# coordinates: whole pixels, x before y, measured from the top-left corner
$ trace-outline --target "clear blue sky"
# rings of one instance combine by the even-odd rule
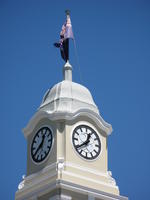
[[[73,48],[71,48],[71,63],[74,69],[73,74],[74,81],[81,83],[90,89],[94,99],[100,110],[101,114],[105,120],[112,124],[114,130],[112,135],[109,138],[109,167],[120,188],[121,194],[127,196],[132,200],[146,200],[150,198],[149,182],[150,178],[150,132],[149,128],[150,120],[150,1],[143,0],[139,1],[125,0],[110,0],[99,1],[101,0],[73,1],[58,0],[52,1],[43,0],[18,1],[0,0],[0,89],[1,95],[0,102],[1,146],[0,144],[1,160],[0,168],[1,174],[0,180],[1,192],[1,199],[10,200],[14,199],[15,192],[23,174],[26,173],[26,160],[27,155],[26,148],[26,142],[22,133],[21,129],[25,127],[30,119],[36,111],[40,104],[43,96],[47,89],[62,80],[62,67],[64,63],[60,57],[59,50],[54,48],[52,44],[58,40],[61,27],[65,19],[64,9],[69,8],[71,11],[71,17],[76,41],[78,58],[81,69],[82,80],[80,80],[79,70]]]

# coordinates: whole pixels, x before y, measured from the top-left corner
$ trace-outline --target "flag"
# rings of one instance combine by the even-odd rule
[[[67,62],[68,59],[69,61],[69,38],[72,39],[74,39],[72,28],[70,16],[68,12],[67,13],[67,17],[66,21],[63,25],[60,33],[60,38],[59,42],[55,43],[54,44],[55,47],[60,48],[61,57]]]

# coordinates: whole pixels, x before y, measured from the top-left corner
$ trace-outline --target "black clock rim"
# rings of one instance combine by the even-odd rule
[[[31,150],[31,154],[32,160],[36,163],[40,163],[44,161],[46,159],[50,152],[52,147],[53,140],[53,136],[52,131],[49,127],[45,126],[43,127],[42,127],[38,130],[34,136],[33,140],[32,138]],[[35,139],[37,135],[42,129],[46,129],[49,130],[52,137],[51,141],[51,145],[45,157],[44,157],[40,160],[35,159],[33,153],[33,142]]]
[[[94,129],[87,125],[82,124],[77,126],[76,126],[74,130],[73,129],[72,138],[73,145],[76,151],[79,155],[80,156],[85,159],[87,160],[91,160],[89,161],[94,160],[100,155],[101,149],[101,143],[100,139],[98,135]],[[81,128],[84,127],[85,127],[92,130],[92,131],[96,136],[97,140],[98,139],[100,146],[99,144],[99,149],[96,155],[90,158],[87,157],[82,155],[82,153],[81,155],[75,146],[74,139],[74,137],[73,137],[76,131],[76,128],[77,130],[80,126]]]

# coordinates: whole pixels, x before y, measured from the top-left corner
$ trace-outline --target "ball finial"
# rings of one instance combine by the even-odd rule
[[[66,9],[68,10],[65,11],[66,15],[70,15],[70,10]]]

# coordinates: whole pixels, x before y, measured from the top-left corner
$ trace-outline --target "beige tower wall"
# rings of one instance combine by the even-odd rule
[[[103,133],[90,118],[85,117],[81,117],[75,120],[66,122],[65,131],[65,139],[66,143],[65,145],[66,151],[65,160],[70,163],[79,164],[77,165],[84,167],[82,168],[86,168],[88,167],[89,169],[103,172],[107,172],[107,144],[106,139],[107,141],[106,135],[105,137]],[[75,150],[72,144],[72,134],[75,127],[82,124],[85,125],[87,125],[94,129],[99,136],[101,143],[101,151],[99,157],[94,160],[87,160],[81,157]]]

